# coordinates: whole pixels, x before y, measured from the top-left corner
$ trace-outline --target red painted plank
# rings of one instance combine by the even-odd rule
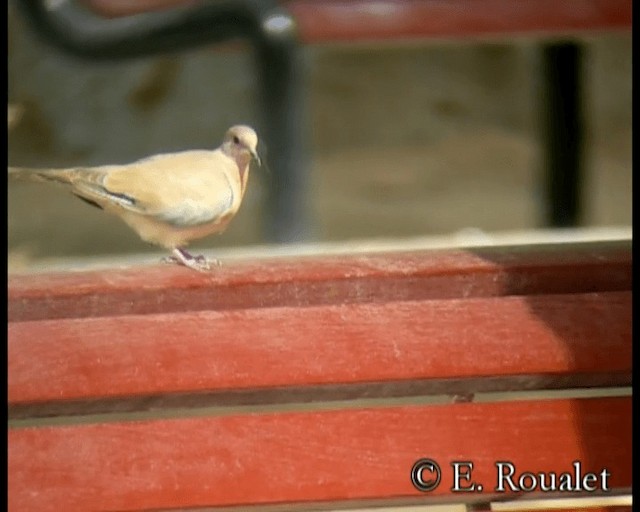
[[[157,266],[95,271],[9,276],[8,309],[9,322],[49,318],[88,317],[168,312],[233,309],[239,308],[353,303],[491,296],[626,290],[631,289],[631,243],[626,241],[617,243],[564,244],[555,246],[510,247],[324,257],[280,258],[224,266],[204,275],[176,266]]]
[[[287,5],[298,25],[300,37],[304,43],[349,42],[375,42],[387,40],[411,40],[431,38],[480,36],[504,34],[516,35],[525,33],[544,34],[570,33],[588,30],[631,29],[632,0],[574,0],[570,2],[553,0],[418,0],[385,0],[372,2],[368,0],[342,0],[328,1],[306,0],[290,0]]]
[[[277,308],[10,323],[8,334],[8,395],[11,406],[46,401],[116,397],[330,385],[389,383],[399,381],[536,376],[561,377],[573,374],[578,382],[592,374],[609,374],[611,384],[620,384],[615,378],[629,381],[631,372],[631,291],[588,294],[341,305],[301,308]],[[527,379],[518,384],[527,388]]]
[[[574,0],[570,2],[554,0],[420,0],[331,0],[285,0],[281,3],[291,12],[297,23],[301,40],[308,43],[371,41],[406,39],[420,39],[438,37],[463,37],[493,34],[549,33],[563,33],[588,30],[631,29],[632,0]],[[124,16],[194,3],[187,0],[83,0],[89,7],[103,16],[110,17]]]
[[[218,506],[323,502],[328,509],[333,503],[363,500],[419,500],[424,503],[445,499],[461,502],[488,498],[497,484],[495,461],[503,460],[514,462],[517,472],[573,471],[572,462],[581,461],[583,473],[609,471],[608,486],[612,489],[631,488],[631,398],[612,398],[396,407],[372,409],[263,414],[17,429],[10,429],[8,437],[8,473],[9,507],[13,512],[75,510],[141,510],[207,506]],[[443,470],[441,485],[431,493],[422,494],[411,485],[410,472],[414,463],[423,456],[436,460]],[[473,461],[473,480],[484,487],[483,493],[452,493],[451,461]]]

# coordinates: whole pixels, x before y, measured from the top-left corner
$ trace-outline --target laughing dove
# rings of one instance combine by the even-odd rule
[[[116,215],[131,227],[144,241],[161,246],[172,251],[173,256],[166,259],[200,271],[209,270],[209,264],[203,256],[192,256],[184,248],[189,242],[224,230],[239,208],[245,192],[251,161],[255,160],[260,165],[257,149],[258,139],[254,130],[247,126],[237,125],[228,130],[220,147],[212,151],[194,150],[153,156],[125,165],[113,165],[64,169],[33,169],[9,168],[9,175],[14,178],[56,182],[68,187],[73,194],[92,205]]]

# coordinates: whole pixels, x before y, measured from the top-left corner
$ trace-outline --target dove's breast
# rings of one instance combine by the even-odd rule
[[[218,151],[192,151],[156,157],[138,162],[136,166],[114,175],[107,185],[122,192],[136,182],[135,193],[129,191],[136,199],[136,207],[118,212],[124,221],[146,241],[169,248],[185,246],[192,240],[222,232],[239,209],[243,193],[238,166],[234,161]]]
[[[188,227],[179,227],[157,220],[153,218],[131,212],[123,212],[120,216],[142,239],[150,243],[170,249],[178,247],[185,247],[192,241],[214,234],[223,232],[233,217],[235,212],[223,216],[211,222]]]

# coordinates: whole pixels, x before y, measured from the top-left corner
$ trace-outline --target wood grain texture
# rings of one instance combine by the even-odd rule
[[[149,397],[175,394],[234,393],[240,391],[359,385],[364,396],[375,396],[375,384],[414,383],[421,392],[429,392],[428,381],[437,381],[436,392],[457,392],[441,382],[476,379],[464,392],[481,391],[477,379],[513,378],[512,389],[536,388],[536,377],[545,377],[575,387],[592,385],[591,376],[606,376],[601,385],[629,385],[631,378],[631,292],[498,297],[323,306],[300,308],[271,308],[58,320],[10,323],[8,330],[8,395],[12,416],[21,406],[51,401],[144,398],[149,407]]]
[[[503,247],[445,251],[429,251],[324,257],[278,258],[222,266],[205,275],[175,266],[162,265],[124,269],[9,276],[8,315],[10,322],[45,319],[93,317],[190,311],[354,303],[541,294],[629,290],[631,286],[631,242],[569,244],[527,247]]]
[[[330,508],[335,503],[383,498],[392,502],[412,499],[424,503],[447,499],[451,501],[478,501],[490,497],[497,481],[495,460],[508,459],[520,471],[571,472],[573,461],[581,461],[584,472],[610,471],[610,489],[628,489],[631,484],[631,398],[610,398],[400,407],[304,413],[259,414],[218,417],[18,429],[8,431],[9,510],[13,512],[75,510],[143,510],[211,506],[238,506],[292,503],[301,506],[315,500]],[[443,469],[441,485],[432,493],[422,494],[411,485],[410,472],[415,461],[424,457],[435,459]],[[483,485],[484,493],[452,494],[451,461],[474,461],[473,481]]]

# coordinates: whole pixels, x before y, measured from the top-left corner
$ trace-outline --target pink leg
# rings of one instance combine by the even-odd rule
[[[210,270],[210,263],[204,255],[193,256],[185,250],[180,248],[173,249],[173,256],[163,258],[163,262],[168,262],[181,264],[189,268],[202,272]],[[218,260],[211,261],[216,265],[221,265]]]

